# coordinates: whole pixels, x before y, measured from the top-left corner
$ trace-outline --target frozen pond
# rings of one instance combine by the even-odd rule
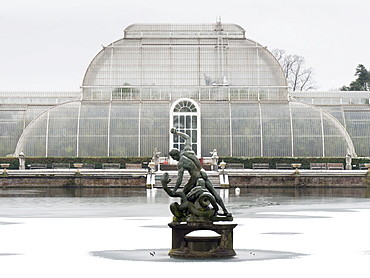
[[[218,277],[234,275],[240,276],[271,277],[368,277],[367,269],[370,258],[369,222],[370,218],[370,190],[364,189],[243,189],[238,197],[232,189],[219,191],[238,225],[234,231],[234,246],[237,256],[231,259],[200,261],[172,259],[167,256],[171,243],[171,229],[166,225],[172,220],[168,205],[176,199],[169,198],[162,190],[130,189],[117,189],[0,189],[0,260],[1,272],[6,277],[123,277],[129,275],[137,277],[151,276],[172,277],[187,277],[191,274]]]

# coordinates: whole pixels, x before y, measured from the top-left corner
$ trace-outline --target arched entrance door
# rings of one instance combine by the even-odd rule
[[[174,128],[181,132],[188,134],[191,138],[192,142],[192,148],[199,158],[201,153],[200,132],[200,109],[197,103],[190,99],[180,99],[173,103],[171,109],[170,122]],[[176,135],[171,134],[170,139],[170,145],[172,148],[176,148],[181,151],[184,147],[184,139],[183,139]]]

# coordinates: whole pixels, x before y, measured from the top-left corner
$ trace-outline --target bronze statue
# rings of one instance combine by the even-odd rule
[[[175,186],[172,191],[167,185],[170,181],[167,173],[164,174],[162,178],[162,186],[170,197],[181,197],[181,204],[174,203],[170,205],[171,210],[175,217],[183,219],[184,218],[201,218],[213,221],[214,220],[220,220],[217,215],[223,216],[224,220],[232,220],[232,216],[227,210],[221,198],[216,191],[191,147],[191,139],[189,135],[178,131],[174,128],[172,128],[171,133],[176,134],[186,140],[184,148],[181,152],[177,149],[172,149],[169,154],[173,159],[177,160],[178,176]],[[185,170],[189,172],[190,178],[183,187],[182,191],[177,191],[182,183]],[[223,213],[218,213],[219,208],[218,206],[222,207]],[[212,204],[212,208],[208,207]]]

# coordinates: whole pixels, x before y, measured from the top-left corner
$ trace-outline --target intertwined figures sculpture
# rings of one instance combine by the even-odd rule
[[[191,139],[189,135],[178,131],[174,128],[171,128],[171,133],[176,134],[185,140],[185,144],[184,148],[181,152],[177,149],[172,149],[169,154],[173,159],[177,160],[178,175],[174,189],[168,188],[168,183],[171,181],[167,172],[163,175],[161,180],[163,188],[170,197],[181,197],[181,202],[179,205],[177,202],[170,204],[170,209],[174,216],[174,221],[180,222],[185,221],[189,222],[196,221],[196,222],[201,221],[209,222],[218,221],[233,221],[232,215],[227,210],[221,198],[216,191],[191,147]],[[178,190],[182,183],[185,170],[190,174],[190,178],[184,185],[182,190]],[[219,214],[219,206],[223,212]]]

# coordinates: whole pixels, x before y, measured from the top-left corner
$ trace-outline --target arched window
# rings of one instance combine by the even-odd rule
[[[200,144],[200,110],[198,105],[193,100],[189,99],[180,99],[175,102],[172,106],[171,113],[171,121],[172,127],[176,128],[179,131],[187,134],[191,137],[192,149],[199,157],[201,153]],[[181,151],[184,147],[184,139],[176,135],[172,135],[170,138],[170,144],[172,148],[176,148]]]

